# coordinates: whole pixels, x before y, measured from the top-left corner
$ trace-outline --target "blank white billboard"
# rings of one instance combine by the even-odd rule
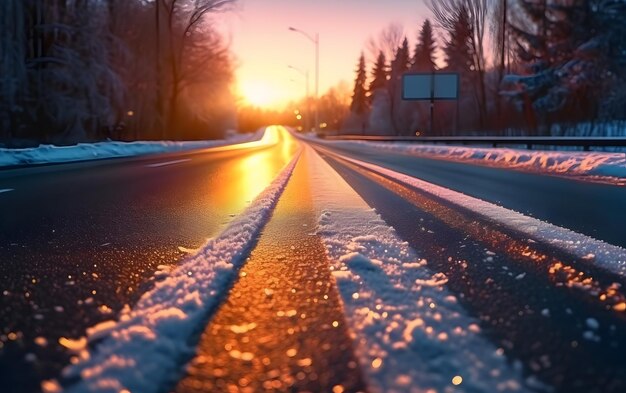
[[[403,77],[403,100],[453,100],[458,99],[459,89],[459,78],[458,74],[450,73],[424,73],[420,74],[405,74]]]

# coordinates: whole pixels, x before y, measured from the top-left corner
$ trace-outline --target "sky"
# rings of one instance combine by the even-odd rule
[[[263,107],[283,107],[291,100],[299,99],[305,96],[305,76],[287,66],[298,68],[304,73],[309,70],[311,96],[315,93],[315,45],[303,35],[287,30],[291,26],[314,36],[318,32],[320,47],[320,95],[343,80],[352,85],[358,58],[369,37],[375,36],[391,23],[398,23],[404,26],[411,46],[414,44],[419,26],[430,14],[423,0],[239,0],[236,10],[219,16],[220,26],[229,40],[237,63],[236,74],[239,92],[247,103]]]

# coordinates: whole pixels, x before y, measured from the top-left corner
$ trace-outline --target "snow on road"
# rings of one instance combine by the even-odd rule
[[[596,152],[577,152],[528,150],[505,148],[486,148],[430,145],[396,142],[335,141],[326,141],[329,145],[346,146],[365,146],[389,152],[414,155],[419,157],[441,159],[495,167],[506,168],[530,172],[549,174],[561,176],[574,177],[584,180],[596,181],[626,185],[626,154],[622,153]]]
[[[191,341],[202,329],[212,311],[216,309],[243,263],[255,240],[268,220],[293,171],[298,158],[299,153],[241,215],[236,218],[217,238],[211,240],[195,254],[180,263],[173,270],[157,272],[155,286],[143,295],[134,307],[123,310],[117,321],[107,321],[88,329],[87,336],[76,340],[61,338],[60,343],[77,354],[79,361],[64,370],[62,382],[68,392],[116,392],[127,391],[148,393],[161,391],[179,378],[184,364],[194,352],[195,344]],[[56,381],[46,381],[41,385],[45,392],[61,391],[61,385]]]
[[[509,209],[431,183],[372,164],[342,156],[342,159],[356,164],[372,171],[386,176],[444,199],[464,208],[469,209],[493,221],[559,248],[582,259],[588,260],[605,269],[622,276],[626,275],[626,249],[603,242],[573,231],[530,217]]]
[[[176,142],[170,141],[151,142],[147,141],[127,142],[116,142],[80,143],[76,145],[68,146],[41,145],[35,148],[14,149],[0,148],[0,167],[7,166],[79,161],[108,158],[174,152],[217,147],[221,146],[246,143],[260,140],[264,135],[264,130],[251,134],[239,134],[223,140]]]
[[[467,315],[452,294],[445,287],[448,278],[443,273],[430,270],[427,261],[420,258],[356,193],[334,170],[311,149],[307,148],[305,154],[310,155],[310,169],[315,209],[320,218],[318,233],[325,244],[333,273],[343,301],[348,325],[355,337],[356,354],[372,391],[399,392],[454,391],[487,392],[527,391],[527,384],[537,381],[523,379],[520,370],[511,368],[501,350],[480,335],[479,321]]]

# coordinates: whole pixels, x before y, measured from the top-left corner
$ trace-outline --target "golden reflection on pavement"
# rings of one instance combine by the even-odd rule
[[[299,149],[299,143],[284,127],[276,126],[270,126],[267,130],[263,138],[258,141],[241,144],[210,149],[210,152],[220,152],[247,149],[251,149],[249,154],[238,159],[227,169],[228,174],[224,180],[224,187],[212,191],[212,199],[209,203],[227,206],[234,195],[238,195],[238,200],[251,201],[263,191],[272,181],[279,172],[292,158]],[[229,213],[234,215],[239,209],[233,208]]]
[[[179,393],[214,392],[284,392],[301,391],[348,392],[365,391],[342,312],[341,301],[329,269],[324,246],[315,232],[317,220],[312,208],[307,159],[301,158],[269,222],[249,258],[239,273],[239,278],[229,292],[224,302],[208,324],[201,338],[196,356],[187,366],[187,376],[180,380],[175,390]]]
[[[218,152],[238,150],[247,149],[269,147],[275,145],[280,142],[282,138],[291,137],[284,127],[276,126],[271,126],[266,128],[266,131],[261,139],[257,141],[248,142],[237,144],[215,147],[206,149],[207,151],[214,152]]]

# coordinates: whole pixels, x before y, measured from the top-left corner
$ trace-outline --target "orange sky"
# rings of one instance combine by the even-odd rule
[[[368,38],[374,36],[392,22],[397,22],[404,26],[412,48],[418,29],[425,17],[430,16],[424,1],[413,0],[239,0],[237,11],[220,16],[222,28],[230,38],[238,64],[236,73],[240,92],[254,104],[265,107],[284,106],[289,100],[303,98],[305,88],[304,77],[294,70],[288,69],[288,65],[310,71],[310,92],[314,95],[314,44],[298,33],[288,31],[288,27],[292,26],[311,34],[320,33],[320,94],[343,80],[352,82],[358,57]]]

